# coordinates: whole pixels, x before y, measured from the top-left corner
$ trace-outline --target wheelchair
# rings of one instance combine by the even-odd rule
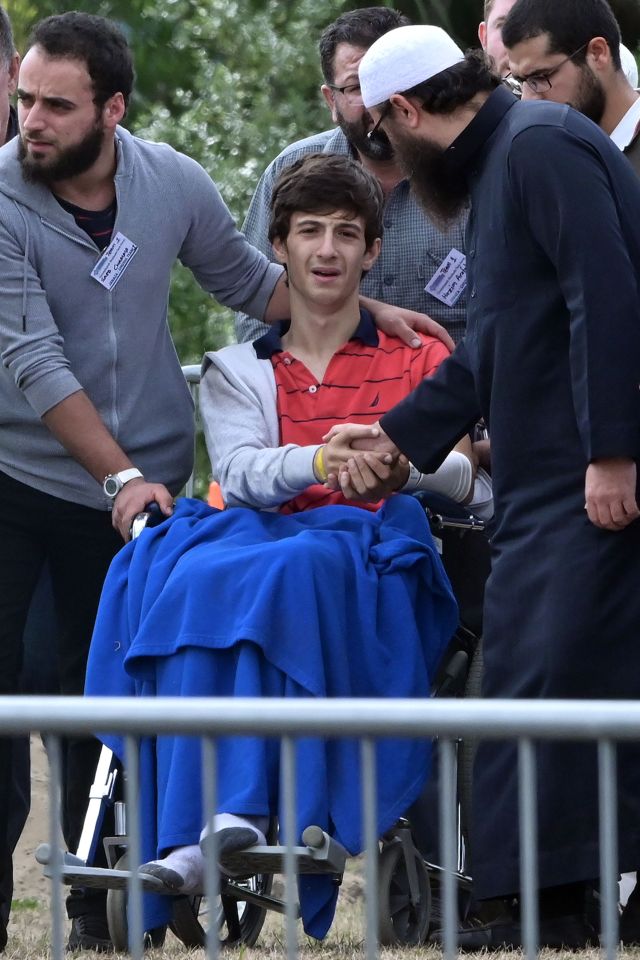
[[[460,622],[434,681],[433,696],[480,695],[482,598],[489,567],[489,546],[484,522],[445,498],[429,494],[421,497],[435,539],[460,605]],[[213,909],[205,895],[175,896],[169,928],[187,948],[204,947],[210,926],[218,930],[221,945],[255,945],[269,911],[285,914],[285,902],[273,894],[273,878],[284,871],[286,847],[277,845],[274,825],[264,845],[237,852],[225,863],[237,878],[220,875],[219,897]],[[111,750],[103,746],[77,853],[63,853],[61,874],[64,884],[107,889],[107,918],[110,936],[117,951],[128,950],[127,888],[130,877],[125,803],[117,799],[121,770]],[[436,895],[443,870],[417,848],[409,820],[401,819],[379,842],[378,882],[379,942],[383,945],[416,946],[425,943],[437,921],[432,908],[432,887]],[[327,873],[340,885],[349,853],[318,826],[309,825],[303,833],[301,845],[294,848],[297,873]],[[467,835],[473,744],[459,743],[458,748],[458,861],[456,879],[460,893],[460,911],[463,916],[470,900],[471,879],[468,871],[465,840]],[[108,810],[114,823],[113,835],[102,838],[107,867],[93,866]],[[47,843],[37,849],[35,858],[43,865],[45,876],[52,876],[52,853]],[[167,926],[145,931],[145,944],[158,947],[164,942]],[[159,879],[141,874],[142,890],[153,893],[165,892]],[[148,513],[135,519],[131,535],[137,536],[149,520]]]

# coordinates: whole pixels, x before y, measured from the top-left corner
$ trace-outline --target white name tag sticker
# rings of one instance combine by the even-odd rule
[[[138,246],[127,238],[122,233],[117,232],[91,272],[91,277],[108,290],[112,290],[121,278],[138,250]]]
[[[426,291],[448,306],[454,306],[463,294],[467,286],[466,267],[466,256],[459,251],[453,248],[436,272],[425,288]]]

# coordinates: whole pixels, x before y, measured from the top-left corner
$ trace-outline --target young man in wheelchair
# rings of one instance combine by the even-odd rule
[[[410,496],[349,507],[330,483],[343,456],[336,439],[322,440],[336,421],[373,422],[438,366],[448,351],[437,341],[423,335],[421,349],[409,348],[379,332],[357,302],[360,278],[379,255],[383,198],[378,182],[346,156],[319,155],[307,157],[283,172],[274,192],[271,241],[290,278],[291,319],[252,344],[235,345],[205,356],[201,389],[202,416],[213,469],[228,508],[218,512],[192,500],[179,501],[173,516],[123,549],[107,577],[89,661],[86,693],[195,696],[427,696],[438,661],[458,622],[456,605],[419,503]],[[207,815],[201,808],[200,744],[192,738],[162,737],[149,747],[143,765],[153,782],[143,784],[143,873],[160,879],[171,894],[202,890],[204,863],[199,843]],[[278,744],[246,737],[218,740],[218,812],[214,819],[221,870],[227,855],[265,841],[269,819],[278,815]],[[317,823],[352,853],[362,850],[357,743],[302,740],[297,745],[297,829]],[[379,777],[377,801],[380,834],[387,830],[419,794],[429,770],[429,743],[386,739],[377,744]],[[433,488],[461,502],[473,499],[474,475],[470,443],[463,442],[432,477],[423,477],[406,462],[366,455],[357,465],[364,488],[372,480],[388,480],[390,489],[404,479],[406,492]],[[338,888],[326,877],[307,877],[299,887],[304,928],[315,937],[324,936],[333,916]],[[118,753],[116,738],[104,739]]]

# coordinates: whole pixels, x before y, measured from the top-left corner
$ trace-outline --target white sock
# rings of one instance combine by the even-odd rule
[[[243,817],[228,813],[222,813],[214,815],[214,833],[227,828],[239,828],[250,829],[255,833],[256,837],[255,843],[261,845],[266,845],[266,833],[268,830],[269,818],[265,816],[245,816]],[[200,838],[202,840],[209,832],[208,825],[202,830]]]
[[[200,892],[204,889],[204,871],[205,865],[204,856],[199,845],[195,844],[176,848],[165,857],[151,862],[173,870],[182,877],[183,883],[180,889],[183,893]]]

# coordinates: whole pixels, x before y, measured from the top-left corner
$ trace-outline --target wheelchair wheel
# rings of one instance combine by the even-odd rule
[[[399,841],[384,846],[380,854],[378,883],[379,917],[379,942],[383,946],[398,945],[418,946],[426,941],[429,929],[431,908],[431,895],[429,878],[425,864],[417,850],[413,851],[419,890],[419,903],[414,906],[411,902],[409,881],[403,848]]]
[[[223,892],[215,910],[215,921],[219,930],[221,945],[241,944],[251,947],[255,944],[265,921],[267,909],[256,904],[225,896]],[[173,919],[170,926],[174,934],[188,948],[204,947],[211,920],[208,898],[202,896],[178,897],[174,903]],[[269,894],[272,887],[273,875],[255,875],[243,880],[233,881],[236,885],[258,894]]]
[[[127,952],[129,948],[128,935],[127,900],[127,889],[108,889],[106,903],[106,911],[108,930],[116,952]],[[164,944],[167,928],[165,924],[144,933],[144,943],[145,949],[150,948],[160,947]],[[123,870],[128,868],[128,857],[125,852],[115,864],[115,869]]]

